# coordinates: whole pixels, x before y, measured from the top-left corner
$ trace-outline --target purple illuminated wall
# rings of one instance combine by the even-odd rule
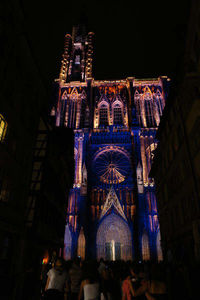
[[[154,180],[148,176],[153,158],[153,152],[157,145],[155,137],[165,103],[169,83],[169,79],[165,76],[153,79],[141,79],[131,78],[110,81],[106,80],[95,80],[92,76],[93,48],[94,33],[86,34],[75,28],[72,35],[66,35],[65,49],[61,66],[60,77],[56,80],[58,89],[58,97],[55,105],[52,109],[57,126],[66,126],[74,129],[75,146],[74,151],[75,166],[74,175],[74,184],[69,195],[65,241],[65,254],[66,259],[79,253],[88,257],[111,259],[162,259],[162,250],[160,244],[160,234],[155,192]]]

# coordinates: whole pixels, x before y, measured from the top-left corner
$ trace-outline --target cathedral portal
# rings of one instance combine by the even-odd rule
[[[113,213],[104,218],[99,225],[96,238],[96,244],[97,258],[100,259],[101,257],[107,260],[115,260],[119,259],[128,260],[132,259],[132,243],[131,232],[128,225],[125,220],[124,220],[119,216]]]

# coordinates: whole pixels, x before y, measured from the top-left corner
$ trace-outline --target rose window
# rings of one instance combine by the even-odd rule
[[[127,176],[130,171],[130,160],[128,155],[119,148],[115,147],[117,148],[110,146],[112,147],[107,147],[97,154],[94,161],[94,166],[93,168],[94,174],[97,174],[101,182],[108,184],[117,184],[123,182]]]

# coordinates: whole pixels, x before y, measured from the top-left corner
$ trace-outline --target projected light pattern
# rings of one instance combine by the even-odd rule
[[[99,154],[97,156],[95,160],[94,167],[94,173],[98,175],[101,182],[108,184],[118,184],[124,181],[125,179],[128,175],[130,171],[130,165],[129,158],[123,152],[118,150],[119,149],[108,149],[107,151],[103,151]]]
[[[132,245],[131,232],[126,222],[120,217],[113,213],[108,216],[101,222],[97,232],[96,248],[97,254],[97,258],[99,259],[102,257],[109,260],[120,259],[128,260],[132,258]],[[114,243],[114,248],[113,246]],[[113,254],[114,251],[114,256]]]
[[[124,79],[110,80],[97,80],[92,76],[93,64],[94,33],[90,32],[86,33],[86,28],[78,25],[73,28],[72,36],[68,33],[65,37],[65,43],[59,78],[55,82],[57,86],[57,101],[52,108],[52,115],[55,119],[56,126],[62,126],[74,129],[75,168],[73,186],[69,195],[68,208],[66,221],[65,248],[65,258],[69,259],[70,255],[75,256],[80,255],[86,258],[98,258],[103,257],[110,260],[121,259],[156,260],[162,260],[162,252],[159,232],[159,224],[155,192],[154,180],[149,177],[153,154],[156,144],[156,134],[169,88],[170,79],[165,76],[148,79],[138,79],[134,77],[128,77]]]

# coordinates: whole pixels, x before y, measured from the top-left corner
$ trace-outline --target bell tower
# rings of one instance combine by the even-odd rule
[[[73,81],[84,82],[92,78],[92,74],[93,52],[93,41],[94,33],[92,32],[86,33],[86,26],[80,25],[73,26],[72,35],[68,34],[65,36],[64,49],[63,57],[61,65],[59,80],[60,80],[60,83],[64,83]]]

